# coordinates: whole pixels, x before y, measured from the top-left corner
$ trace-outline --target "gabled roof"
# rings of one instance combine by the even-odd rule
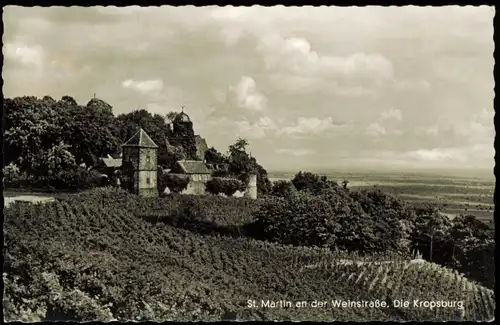
[[[159,148],[141,127],[138,132],[131,137],[128,141],[123,144],[123,146],[145,147],[146,148]]]
[[[103,164],[107,167],[117,168],[121,167],[122,163],[122,159],[106,158],[102,158],[102,160]]]
[[[177,163],[185,174],[211,174],[211,172],[207,167],[202,161],[190,160],[178,160]]]

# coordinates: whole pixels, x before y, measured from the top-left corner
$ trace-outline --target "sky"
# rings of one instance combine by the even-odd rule
[[[414,7],[231,7],[79,7],[22,7],[8,6],[4,8],[3,89],[5,97],[49,95],[57,99],[68,94],[84,105],[95,95],[111,105],[116,115],[142,109],[163,115],[171,111],[180,111],[183,105],[194,123],[195,132],[205,137],[209,145],[223,152],[239,137],[248,139],[250,152],[268,170],[370,169],[409,170],[435,168],[494,169],[494,148],[493,7]]]

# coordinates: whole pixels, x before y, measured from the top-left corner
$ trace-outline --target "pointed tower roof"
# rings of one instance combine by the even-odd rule
[[[133,135],[128,141],[123,144],[123,146],[127,146],[151,148],[159,148],[141,127],[138,132]]]

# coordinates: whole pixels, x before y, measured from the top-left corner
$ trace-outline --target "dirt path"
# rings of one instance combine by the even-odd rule
[[[53,197],[47,196],[27,195],[17,195],[19,196],[4,197],[4,208],[6,208],[11,204],[16,201],[19,201],[33,203],[44,202],[42,203],[53,201],[56,199]]]

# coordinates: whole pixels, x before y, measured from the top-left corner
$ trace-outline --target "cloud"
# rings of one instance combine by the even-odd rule
[[[117,114],[144,108],[163,115],[184,105],[195,123],[195,131],[206,137],[210,145],[223,149],[238,136],[250,134],[255,153],[262,153],[260,163],[267,168],[284,167],[283,157],[293,157],[290,163],[301,169],[314,164],[332,164],[345,149],[344,157],[355,159],[366,149],[395,151],[394,159],[406,160],[409,164],[428,163],[415,157],[439,157],[440,150],[451,155],[449,148],[490,143],[495,135],[492,121],[494,92],[493,67],[493,9],[484,7],[342,7],[197,7],[135,7],[53,8],[7,6],[4,10],[4,95],[8,97],[28,95],[61,97],[69,94],[79,102],[88,102],[93,93],[112,105]],[[315,148],[316,154],[300,156],[269,155],[276,149],[296,148]],[[489,156],[490,152],[478,150],[469,165]],[[332,123],[328,116],[344,121],[354,121],[347,127]],[[320,159],[334,143],[330,159]],[[427,162],[440,165],[447,160]],[[171,93],[169,86],[180,90]],[[382,164],[385,158],[371,165]],[[152,82],[160,79],[163,85]],[[452,167],[459,163],[446,163]],[[226,122],[217,122],[224,117]]]
[[[389,110],[382,112],[380,116],[380,120],[382,121],[387,120],[391,120],[402,121],[403,119],[401,110],[397,109],[389,109]]]
[[[5,56],[10,59],[14,60],[24,65],[42,66],[44,54],[44,51],[42,47],[37,45],[33,46],[29,46],[23,43],[9,43],[4,45],[3,51]]]
[[[493,144],[478,144],[470,146],[451,147],[443,148],[423,149],[406,152],[402,156],[405,158],[414,159],[418,161],[429,162],[445,162],[468,163],[477,161],[478,154],[483,157],[488,157],[489,155],[492,161],[494,154]]]
[[[227,96],[231,103],[236,105],[241,108],[256,112],[262,111],[266,109],[267,99],[263,94],[258,91],[255,80],[253,78],[246,76],[242,76],[240,80],[236,86],[231,86],[229,92],[228,96]]]
[[[316,117],[308,117],[310,118],[303,117],[299,117],[294,125],[284,127],[279,130],[278,134],[292,135],[303,134],[301,135],[309,134],[313,134],[315,135],[336,127],[331,116],[325,119],[321,119]]]
[[[378,123],[376,121],[375,123],[371,123],[367,128],[366,130],[366,134],[370,136],[377,137],[382,136],[387,134],[387,132],[385,128]]]
[[[420,126],[415,128],[416,134],[429,136],[435,138],[437,137],[446,139],[460,143],[467,143],[473,145],[479,143],[483,143],[490,140],[494,137],[493,112],[485,109],[483,109],[479,112],[474,114],[469,114],[463,117],[462,120],[455,121],[451,119],[447,119],[439,124],[435,124],[428,126]]]
[[[435,137],[439,134],[439,127],[436,125],[432,125],[434,126],[424,127],[417,127],[417,129],[416,129],[418,134],[423,134],[428,136]]]
[[[276,150],[277,153],[295,156],[304,156],[311,155],[315,153],[315,151],[310,149],[296,149],[283,148]]]
[[[122,87],[125,88],[134,90],[142,94],[145,94],[157,92],[162,90],[164,86],[163,81],[159,79],[153,80],[136,81],[136,80],[129,79],[122,82]]]
[[[249,138],[258,139],[266,137],[272,131],[276,130],[277,126],[276,122],[272,119],[268,117],[262,117],[255,123],[251,123],[247,120],[239,121],[235,122],[240,135],[244,137]]]
[[[264,57],[264,61],[268,70],[287,71],[292,74],[300,76],[315,76],[319,78],[330,78],[346,83],[360,83],[372,85],[379,85],[385,81],[392,80],[394,73],[394,68],[391,62],[379,53],[367,53],[357,52],[347,56],[323,55],[314,50],[307,39],[300,37],[295,37],[283,38],[278,34],[270,34],[261,38],[257,49]]]

